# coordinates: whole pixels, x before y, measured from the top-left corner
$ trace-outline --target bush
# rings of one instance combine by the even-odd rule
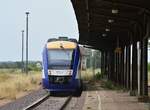
[[[105,86],[104,84],[105,88],[110,89],[114,89],[115,88],[113,83],[111,81],[107,81],[106,83],[105,81]]]
[[[95,76],[95,77],[97,80],[102,79],[102,75],[99,71]]]
[[[37,67],[36,64],[29,64],[28,66],[28,70],[31,71],[41,71],[41,68]]]
[[[120,85],[113,82],[109,80],[103,80],[103,82],[102,87],[106,89],[115,90],[120,90],[124,88],[120,86]]]

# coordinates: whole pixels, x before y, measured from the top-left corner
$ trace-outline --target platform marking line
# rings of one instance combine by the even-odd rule
[[[86,93],[85,100],[83,106],[83,110],[87,110],[85,108],[87,104],[88,99],[87,101],[86,99],[87,99],[89,94],[88,91]]]
[[[98,106],[98,110],[102,110],[101,101],[100,94],[99,96],[98,91],[96,91],[96,93],[98,97],[98,103],[99,101]]]

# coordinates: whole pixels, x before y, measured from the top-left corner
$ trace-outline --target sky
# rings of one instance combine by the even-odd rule
[[[26,29],[26,17],[25,12],[28,11],[30,12],[29,17],[29,60],[41,60],[41,53],[44,46],[48,38],[56,38],[60,36],[65,36],[78,39],[79,34],[78,33],[78,28],[76,19],[72,5],[70,0],[0,0],[0,52],[0,61],[20,61],[21,59],[21,31]]]
[[[29,60],[41,60],[42,54],[41,56],[42,50],[46,42],[49,38],[56,38],[60,36],[66,36],[72,38],[76,38],[78,41],[79,35],[78,28],[76,19],[72,5],[70,0],[0,0],[0,61],[20,61],[21,59],[21,31],[26,29],[26,17],[25,12],[29,11],[30,12],[29,17]],[[150,51],[148,51],[148,60],[150,63]]]

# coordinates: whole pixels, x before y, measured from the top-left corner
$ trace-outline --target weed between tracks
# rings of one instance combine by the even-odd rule
[[[15,70],[11,69],[9,70],[1,69],[0,72],[0,100],[5,99],[11,99],[11,100],[15,99],[19,96],[26,93],[27,92],[32,91],[30,90],[34,90],[38,88],[41,80],[41,76],[40,72],[29,72],[29,73],[27,76],[25,73],[21,73],[19,70]]]

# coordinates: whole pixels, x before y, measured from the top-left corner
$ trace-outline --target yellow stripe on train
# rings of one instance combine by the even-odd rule
[[[77,44],[73,42],[67,41],[55,41],[51,42],[48,42],[47,44],[47,48],[50,49],[72,49],[76,48]]]

